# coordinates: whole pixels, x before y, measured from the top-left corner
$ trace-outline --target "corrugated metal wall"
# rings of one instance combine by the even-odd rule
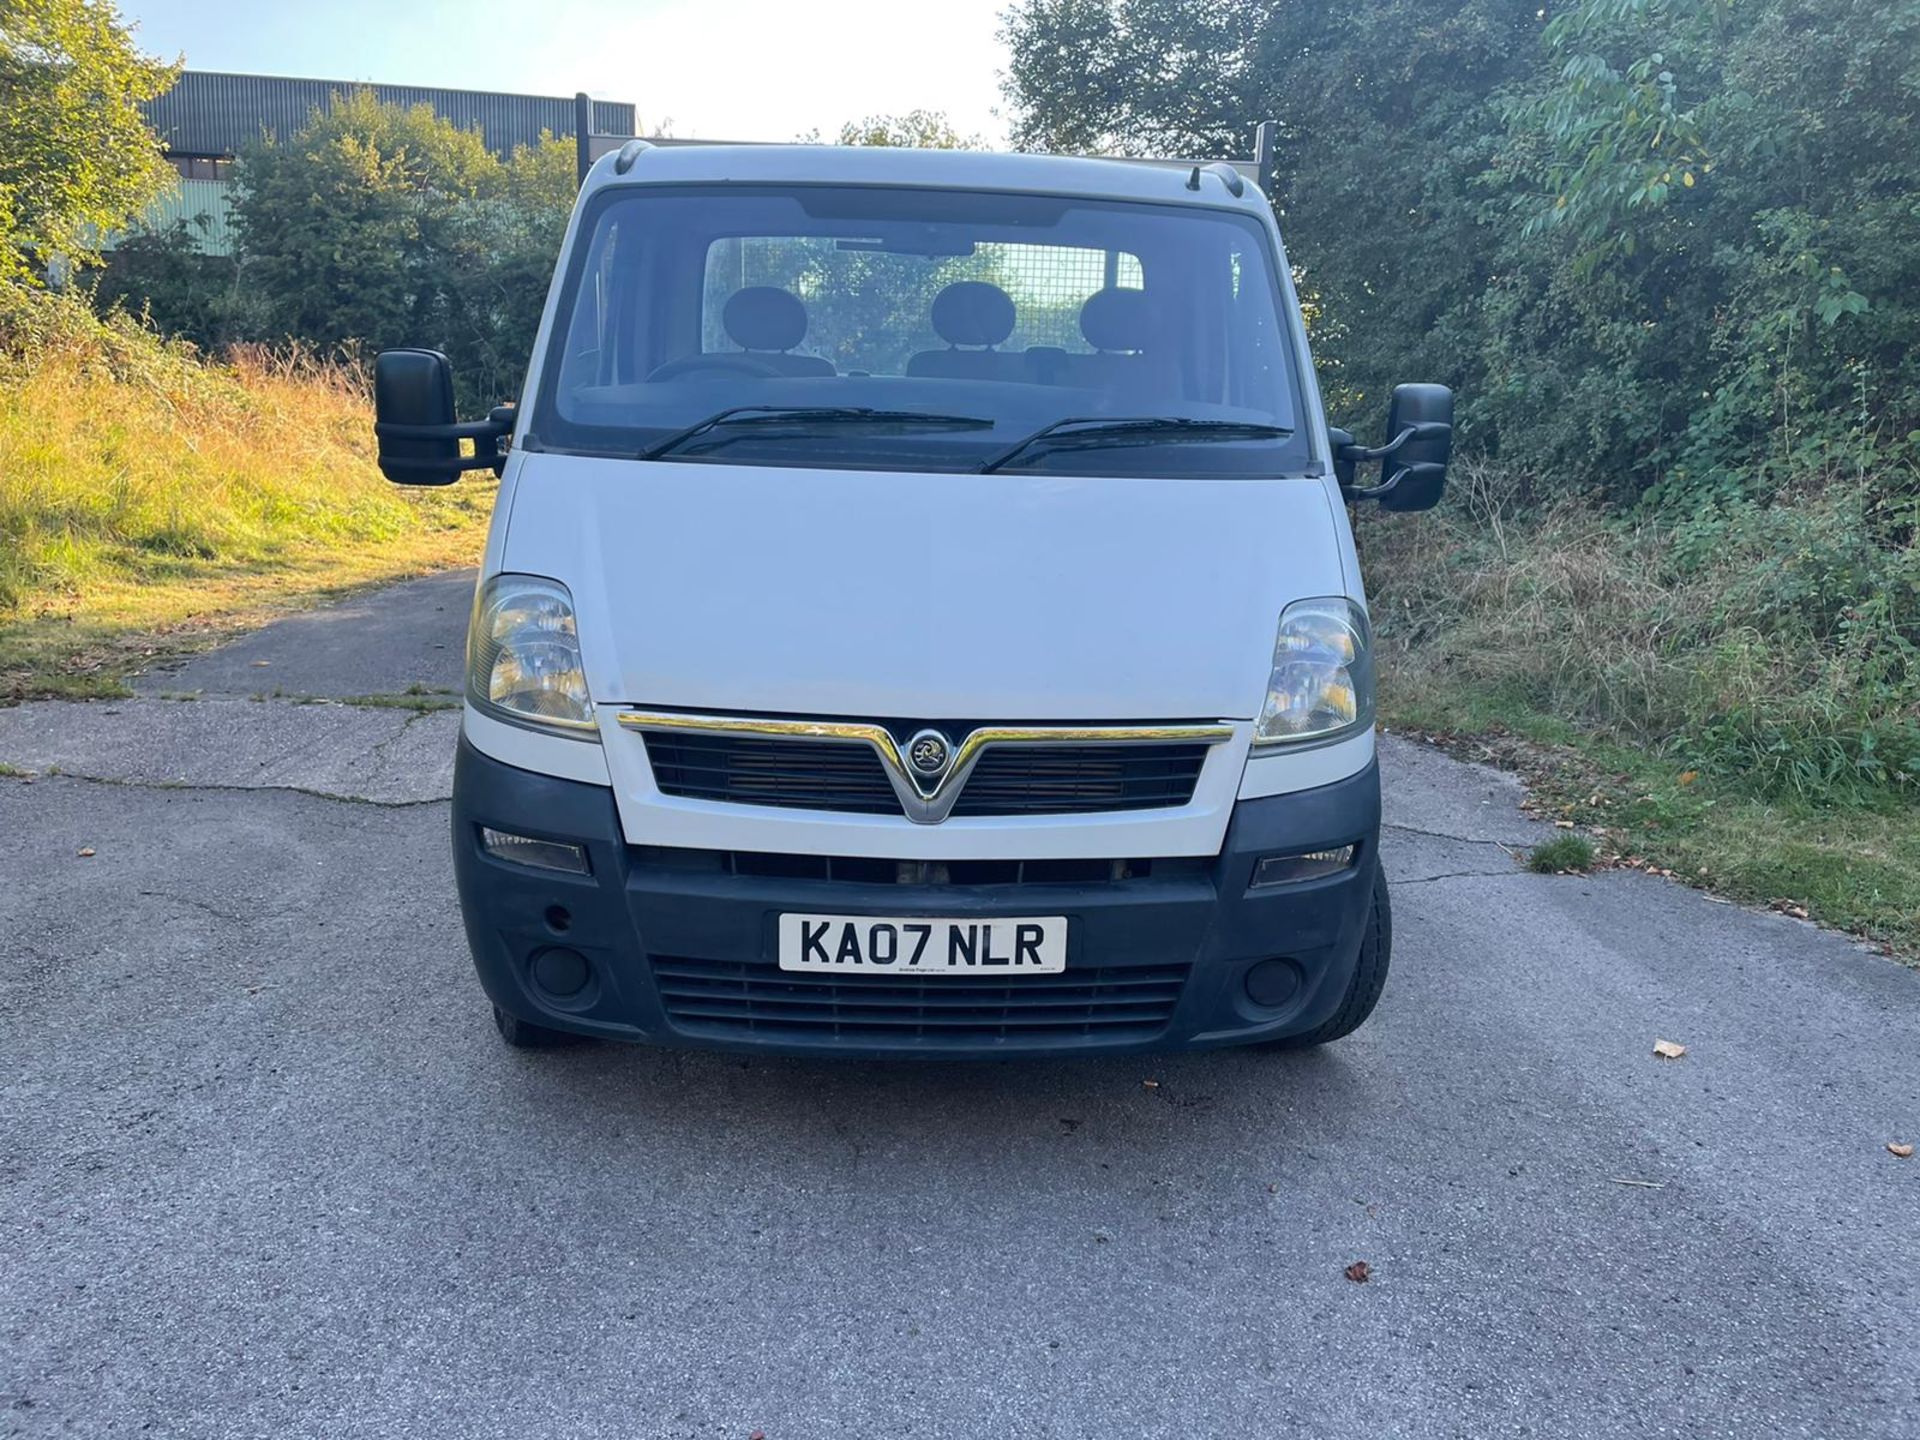
[[[229,186],[226,182],[207,180],[179,180],[177,188],[160,197],[148,210],[144,222],[149,229],[164,230],[183,219],[190,224],[202,250],[210,254],[225,255],[233,250],[233,238],[227,201]]]
[[[191,155],[230,155],[265,132],[280,140],[298,132],[315,110],[329,109],[334,95],[369,89],[383,102],[413,105],[424,103],[461,129],[480,128],[490,149],[505,157],[516,147],[537,142],[543,130],[561,138],[573,136],[575,111],[572,97],[544,97],[405,86],[191,71],[183,72],[173,89],[143,107],[150,125],[173,152]],[[593,101],[595,133],[632,135],[636,124],[635,107],[630,103]]]

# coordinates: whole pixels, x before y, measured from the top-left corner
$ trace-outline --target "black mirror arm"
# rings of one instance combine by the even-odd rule
[[[1369,487],[1353,486],[1341,486],[1342,497],[1348,501],[1363,500],[1377,500],[1393,492],[1398,486],[1402,477],[1408,472],[1404,467],[1383,483]]]
[[[1427,421],[1407,426],[1385,446],[1373,448],[1363,447],[1356,444],[1336,444],[1334,450],[1337,470],[1342,469],[1350,475],[1357,464],[1389,458],[1406,445],[1414,441],[1451,439],[1452,426],[1447,422]],[[1405,472],[1403,468],[1376,486],[1364,487],[1344,484],[1340,486],[1343,497],[1348,500],[1378,499],[1392,492]]]
[[[474,454],[457,456],[451,463],[454,470],[492,469],[497,476],[503,470],[506,458],[499,444],[511,436],[515,421],[515,406],[503,405],[494,408],[485,420],[439,425],[406,424],[390,422],[376,422],[374,429],[377,438],[407,440],[474,441]],[[444,471],[450,463],[438,460],[413,462],[388,458],[385,463],[390,468],[414,469],[424,474]]]
[[[1355,445],[1338,446],[1338,459],[1356,464],[1390,457],[1407,444],[1415,441],[1452,439],[1452,427],[1450,423],[1438,421],[1425,421],[1406,426],[1387,446],[1368,448]]]

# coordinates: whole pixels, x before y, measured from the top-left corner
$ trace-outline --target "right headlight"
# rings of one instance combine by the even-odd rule
[[[468,697],[478,709],[517,724],[553,729],[580,739],[598,740],[598,729],[586,681],[570,594],[560,582],[533,576],[503,573],[488,580],[477,595],[468,644]]]
[[[1288,606],[1280,619],[1266,696],[1253,737],[1257,747],[1324,739],[1367,727],[1373,722],[1374,692],[1369,626],[1365,610],[1345,596],[1299,600]]]

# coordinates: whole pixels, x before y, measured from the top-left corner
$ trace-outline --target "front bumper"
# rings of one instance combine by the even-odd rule
[[[898,882],[875,862],[627,846],[610,790],[512,768],[462,742],[456,762],[453,808],[454,868],[476,969],[490,999],[508,1013],[551,1028],[656,1044],[808,1054],[983,1056],[1190,1049],[1276,1039],[1314,1029],[1337,1009],[1353,976],[1375,877],[1380,809],[1377,767],[1314,790],[1238,802],[1219,857],[1132,866],[1123,878],[1066,878],[1073,864],[1037,863],[1017,876],[1010,862],[983,884],[957,863],[949,880]],[[773,948],[778,915],[789,912],[967,917],[1062,914],[1070,920],[1065,974],[1018,979],[829,977],[780,973]],[[502,861],[481,850],[482,826],[584,847],[592,876],[559,874]],[[1353,868],[1327,878],[1249,892],[1251,870],[1260,857],[1350,844],[1360,846]],[[541,983],[559,977],[567,994]]]

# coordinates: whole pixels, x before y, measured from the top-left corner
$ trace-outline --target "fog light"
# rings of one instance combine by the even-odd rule
[[[1251,967],[1245,977],[1244,986],[1248,998],[1257,1005],[1267,1008],[1278,1008],[1290,1002],[1298,992],[1302,978],[1301,972],[1295,963],[1288,958],[1280,957],[1262,961]]]
[[[570,949],[553,948],[540,951],[531,959],[530,970],[537,987],[551,997],[565,999],[579,995],[586,987],[591,977],[591,967],[583,955]]]
[[[483,850],[491,856],[512,863],[545,870],[584,875],[591,873],[587,854],[583,846],[539,839],[482,827],[481,840]]]
[[[1264,857],[1255,868],[1249,888],[1261,888],[1321,878],[1351,869],[1358,847],[1354,843],[1343,846],[1291,855]]]

